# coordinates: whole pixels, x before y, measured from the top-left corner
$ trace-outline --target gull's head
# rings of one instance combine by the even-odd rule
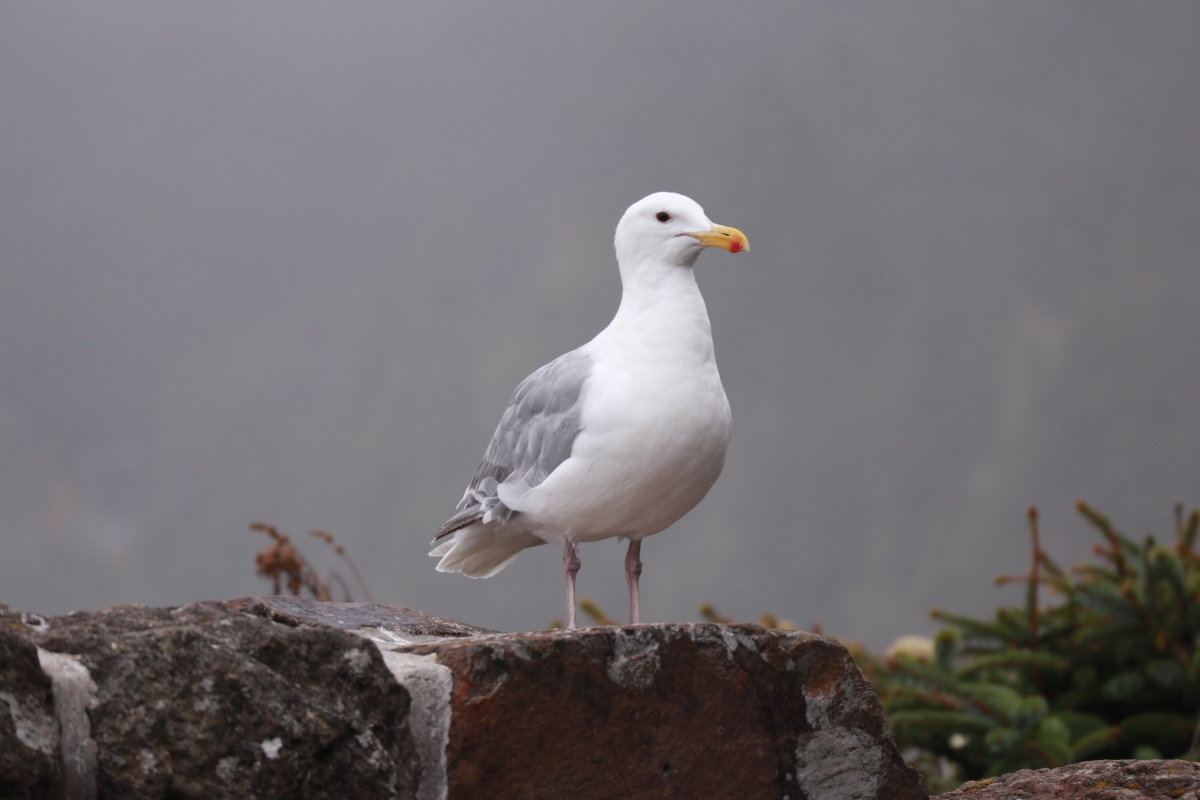
[[[669,192],[659,192],[646,197],[629,207],[616,227],[615,244],[618,261],[623,268],[638,265],[660,264],[670,266],[691,267],[702,250],[707,247],[717,247],[735,253],[748,249],[747,237],[737,229],[714,224],[708,219],[700,205],[686,196]]]

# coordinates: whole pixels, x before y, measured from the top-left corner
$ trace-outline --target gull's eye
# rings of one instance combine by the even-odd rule
[[[656,216],[657,220],[662,223],[667,223],[672,219],[671,215],[667,212],[661,210]]]

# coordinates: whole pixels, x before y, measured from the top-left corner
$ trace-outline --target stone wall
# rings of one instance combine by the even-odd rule
[[[845,800],[925,798],[923,780],[901,760],[878,700],[841,645],[816,635],[767,630],[754,625],[672,624],[499,634],[397,608],[270,597],[157,609],[133,605],[47,618],[0,609],[0,797],[139,798],[535,798],[703,798]]]

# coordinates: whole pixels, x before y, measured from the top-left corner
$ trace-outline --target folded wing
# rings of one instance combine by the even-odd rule
[[[593,364],[591,357],[576,350],[563,355],[531,374],[518,385],[501,419],[482,461],[458,506],[458,512],[442,526],[434,537],[436,541],[474,522],[510,521],[514,513],[499,497],[499,487],[503,485],[510,502],[541,484],[561,464],[570,457],[574,441],[582,429],[582,398]]]

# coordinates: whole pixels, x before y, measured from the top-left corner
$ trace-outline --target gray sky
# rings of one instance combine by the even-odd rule
[[[612,316],[620,294],[611,233],[625,207],[653,190],[683,191],[752,239],[748,255],[706,254],[697,265],[735,423],[725,475],[695,512],[644,545],[643,614],[649,621],[690,620],[703,600],[743,620],[767,611],[881,647],[901,633],[932,631],[931,606],[979,614],[1016,595],[992,588],[991,578],[1027,565],[1026,506],[1041,506],[1046,544],[1060,560],[1083,560],[1093,535],[1071,510],[1076,498],[1092,500],[1132,534],[1169,534],[1173,502],[1200,503],[1200,6],[1193,2],[842,2],[598,4],[154,3],[11,3],[0,6],[0,601],[22,610],[54,612],[132,601],[162,605],[264,592],[251,558],[267,541],[245,526],[265,520],[302,539],[310,527],[332,531],[361,565],[377,600],[500,629],[538,628],[564,613],[560,552],[538,547],[486,582],[436,573],[426,544],[461,496],[515,384],[535,367],[591,338]],[[623,547],[609,541],[581,548],[580,593],[624,614]],[[318,565],[331,563],[322,546],[301,542]]]

